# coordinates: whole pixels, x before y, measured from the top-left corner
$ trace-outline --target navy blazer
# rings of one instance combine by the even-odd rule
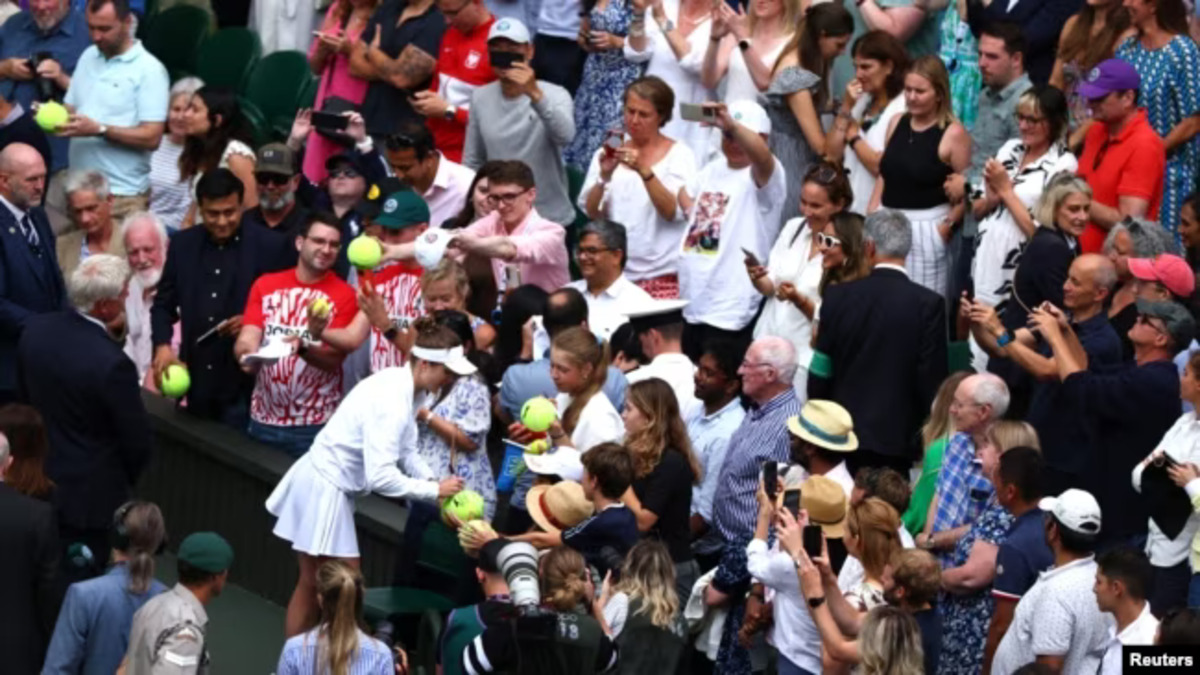
[[[31,247],[14,215],[6,206],[0,203],[0,394],[7,392],[10,396],[16,394],[16,349],[23,325],[28,318],[36,314],[55,311],[67,306],[65,285],[57,262],[55,238],[46,215],[40,207],[34,207],[28,212],[40,239],[38,248]]]
[[[944,298],[914,282],[898,269],[876,268],[865,279],[832,285],[825,290],[820,312],[820,327],[814,349],[827,355],[833,367],[829,379],[809,372],[808,399],[835,400],[851,413],[861,448],[886,456],[916,459],[920,454],[919,429],[948,370],[947,349],[947,324]]]
[[[1025,69],[1034,84],[1047,84],[1055,61],[1059,38],[1066,21],[1082,7],[1082,0],[1018,0],[1009,11],[1009,0],[995,0],[986,6],[979,0],[969,0],[967,4],[969,26],[977,39],[983,30],[993,22],[1004,21],[1016,24],[1021,28],[1027,44],[1027,52],[1025,58]]]
[[[170,241],[164,267],[151,310],[152,341],[155,346],[171,343],[175,321],[181,322],[180,360],[188,365],[191,383],[187,398],[189,411],[210,418],[218,418],[224,409],[237,403],[253,389],[253,379],[241,371],[233,354],[234,338],[214,335],[198,346],[197,340],[212,327],[200,306],[205,271],[201,267],[202,251],[209,234],[202,224],[175,234]],[[295,241],[263,227],[248,227],[243,225],[238,228],[239,263],[233,273],[232,292],[223,300],[220,315],[215,317],[216,322],[243,313],[252,284],[259,276],[294,266]]]
[[[72,309],[31,317],[27,322],[19,344],[20,380],[23,396],[44,417],[50,448],[45,467],[48,477],[56,483],[55,500],[61,523],[81,529],[104,529],[111,526],[113,512],[131,496],[132,489],[151,456],[151,432],[141,398],[137,368],[107,331]]]
[[[51,505],[19,493],[10,486],[0,482],[0,565],[0,624],[0,652],[3,656],[3,673],[40,673],[62,598],[62,592],[59,575],[59,543]]]

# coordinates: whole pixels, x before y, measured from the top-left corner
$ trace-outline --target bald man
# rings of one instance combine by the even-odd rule
[[[59,310],[66,306],[66,290],[56,259],[55,238],[45,213],[40,205],[45,188],[47,169],[40,153],[30,145],[14,142],[0,151],[0,246],[0,404],[16,400],[16,347],[24,322],[32,315]]]
[[[964,301],[964,310],[970,313],[973,335],[991,356],[1008,358],[1036,379],[1026,418],[1038,431],[1046,462],[1045,494],[1055,495],[1070,487],[1077,487],[1088,454],[1082,449],[1090,447],[1090,433],[1083,421],[1083,411],[1075,408],[1078,398],[1061,396],[1061,371],[1064,366],[1054,355],[1047,342],[1028,328],[1021,328],[1012,333],[1006,331],[993,309],[979,302],[971,303]],[[1105,372],[1120,364],[1122,357],[1121,343],[1104,310],[1105,303],[1115,289],[1117,278],[1115,267],[1107,257],[1097,254],[1084,254],[1073,260],[1063,287],[1063,302],[1066,312],[1049,305],[1032,309],[1031,318],[1047,314],[1058,317],[1060,322],[1069,322],[1078,338],[1073,348],[1084,356],[1088,372]]]

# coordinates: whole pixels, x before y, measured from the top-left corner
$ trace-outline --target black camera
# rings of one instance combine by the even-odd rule
[[[44,61],[54,60],[53,54],[49,52],[37,52],[27,60],[28,65],[33,75],[33,82],[37,90],[37,99],[42,102],[46,102],[55,98],[56,91],[57,87],[53,81],[39,75],[37,71],[39,65]]]

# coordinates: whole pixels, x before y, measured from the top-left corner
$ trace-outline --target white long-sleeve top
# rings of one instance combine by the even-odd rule
[[[766,541],[754,538],[747,547],[747,569],[752,576],[774,591],[773,606],[773,623],[770,633],[770,640],[781,655],[793,664],[809,672],[821,672],[821,636],[814,623],[801,592],[795,564],[792,558],[785,553],[778,550],[778,544],[769,551]]]
[[[413,498],[431,502],[437,499],[438,485],[431,469],[416,453],[418,432],[413,411],[414,389],[411,371],[405,366],[384,369],[362,381],[345,397],[308,452],[314,468],[345,493],[356,495],[375,493],[390,497]]]
[[[1162,532],[1151,517],[1149,521],[1147,542],[1145,550],[1152,564],[1157,567],[1171,567],[1188,559],[1193,539],[1200,530],[1200,513],[1192,511],[1184,528],[1176,538],[1170,539]],[[1194,411],[1183,414],[1164,436],[1155,451],[1160,450],[1177,462],[1200,464],[1200,423]],[[1143,467],[1140,462],[1132,471],[1132,485],[1140,494]]]

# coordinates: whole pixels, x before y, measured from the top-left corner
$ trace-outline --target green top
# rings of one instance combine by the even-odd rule
[[[854,26],[851,40],[843,54],[834,61],[831,77],[831,86],[830,95],[839,100],[843,97],[846,85],[854,76],[854,67],[851,52],[855,40],[869,31],[854,0],[843,0],[843,4],[853,18]],[[921,56],[937,54],[939,46],[941,13],[931,16],[927,14],[921,25],[907,41],[905,45],[911,59],[915,59]],[[882,9],[908,7],[915,4],[914,0],[876,0],[877,5]]]
[[[930,444],[925,451],[921,473],[913,488],[909,506],[901,518],[906,529],[915,536],[923,530],[926,520],[929,506],[934,496],[938,478],[943,462],[943,457],[947,442],[947,437],[943,437]]]

